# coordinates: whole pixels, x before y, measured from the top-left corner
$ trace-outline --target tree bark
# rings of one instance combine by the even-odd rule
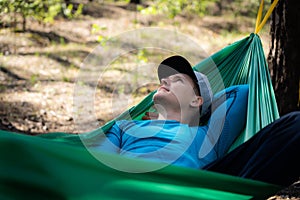
[[[299,25],[300,19],[300,0],[287,0],[289,1],[280,0],[277,6],[272,13],[270,34],[271,36],[271,45],[268,57],[268,62],[271,74],[272,81],[275,92],[276,99],[280,115],[283,115],[292,111],[299,110],[300,99],[299,95],[300,79],[299,81],[300,71],[300,29]]]

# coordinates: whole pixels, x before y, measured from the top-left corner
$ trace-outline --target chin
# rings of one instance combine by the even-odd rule
[[[160,102],[165,101],[162,99],[165,99],[164,95],[158,92],[154,94],[153,99],[153,100],[155,104],[159,104]]]

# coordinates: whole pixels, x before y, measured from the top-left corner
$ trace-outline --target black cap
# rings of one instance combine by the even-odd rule
[[[160,80],[169,76],[180,73],[188,75],[196,84],[199,93],[200,95],[200,89],[199,87],[197,78],[191,65],[184,57],[177,55],[169,57],[162,61],[158,67],[158,74],[159,80]]]

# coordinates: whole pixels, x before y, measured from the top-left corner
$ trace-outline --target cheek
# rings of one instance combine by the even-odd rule
[[[183,98],[184,99],[189,99],[195,95],[195,94],[192,87],[179,87],[174,89],[175,93],[176,96],[181,99]]]
[[[186,88],[185,86],[185,88],[179,91],[179,89],[177,94],[176,92],[176,97],[181,104],[184,105],[189,105],[191,101],[191,100],[195,98],[195,93],[193,89],[191,88]]]

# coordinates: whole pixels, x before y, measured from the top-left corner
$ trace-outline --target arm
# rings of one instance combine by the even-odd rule
[[[232,86],[225,89],[226,101],[221,104],[213,113],[210,122],[208,134],[208,137],[213,137],[216,144],[214,148],[218,157],[221,157],[226,154],[228,150],[234,141],[241,133],[245,129],[247,111],[248,95],[249,85],[239,85],[237,86]]]

